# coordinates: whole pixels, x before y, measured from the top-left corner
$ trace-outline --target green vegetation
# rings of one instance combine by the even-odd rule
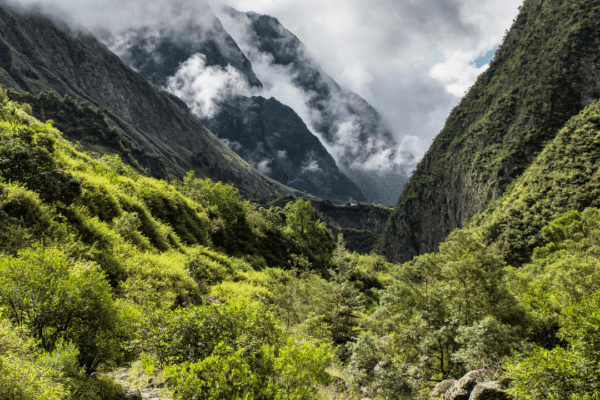
[[[562,213],[572,209],[580,211],[589,206],[599,207],[600,184],[598,173],[598,149],[600,145],[598,134],[600,130],[600,102],[595,102],[569,121],[553,141],[549,143],[524,174],[509,187],[503,196],[491,204],[485,211],[472,219],[469,226],[481,229],[485,242],[498,249],[511,265],[519,265],[529,261],[534,248],[543,245],[542,227]]]
[[[600,102],[593,102],[559,130],[570,110],[573,92],[558,93],[563,78],[548,74],[543,64],[567,60],[582,49],[580,39],[599,7],[572,1],[563,8],[577,20],[562,32],[567,41],[543,44],[539,63],[529,69],[543,78],[532,88],[514,71],[528,64],[525,49],[544,34],[548,21],[558,24],[567,16],[527,1],[514,27],[521,29],[523,45],[517,46],[518,34],[509,35],[488,73],[481,76],[489,86],[479,85],[464,99],[433,148],[448,149],[462,159],[449,174],[475,170],[467,184],[496,199],[464,229],[452,231],[439,246],[439,252],[421,255],[403,264],[389,264],[381,255],[349,253],[340,234],[337,244],[309,201],[300,199],[262,206],[243,199],[236,188],[188,173],[181,182],[152,179],[128,142],[105,121],[101,111],[66,97],[0,91],[0,399],[117,399],[128,389],[152,387],[153,395],[177,399],[318,399],[367,397],[374,399],[427,399],[438,381],[461,378],[468,370],[483,370],[485,379],[502,381],[508,394],[519,399],[594,399],[600,390],[600,222],[598,168],[600,145]],[[426,158],[407,195],[419,202],[427,186],[442,176],[440,159]],[[340,222],[378,229],[380,210],[369,208],[358,222],[349,222],[354,213],[352,205],[329,210],[319,211]],[[545,108],[557,96],[563,96],[551,112]],[[515,159],[535,157],[530,166]],[[482,210],[487,200],[472,207]]]
[[[349,254],[317,218],[310,201],[298,200],[281,207],[264,208],[242,199],[233,187],[188,175],[183,182],[170,183],[145,177],[116,155],[91,156],[73,148],[51,121],[41,122],[29,114],[32,107],[11,101],[3,90],[0,94],[0,376],[0,399],[29,398],[110,399],[124,389],[113,378],[116,368],[130,365],[130,383],[146,375],[168,380],[162,391],[176,398],[228,398],[313,399],[331,385],[330,368],[340,371],[338,354],[352,335],[363,312],[377,302],[376,288],[381,288],[389,265],[377,256]],[[349,303],[346,293],[354,294]]]
[[[526,0],[521,6],[519,14],[487,70],[478,77],[474,85],[449,115],[445,125],[418,166],[405,187],[377,250],[393,261],[407,261],[416,255],[437,250],[437,245],[453,230],[462,227],[472,216],[485,210],[488,203],[500,197],[511,183],[522,175],[535,158],[558,133],[567,121],[600,97],[600,91],[595,77],[597,50],[596,42],[600,39],[600,7],[594,1],[550,1]],[[528,261],[517,254],[520,263]]]

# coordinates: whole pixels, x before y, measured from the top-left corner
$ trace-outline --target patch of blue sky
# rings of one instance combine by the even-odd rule
[[[493,60],[497,48],[494,48],[482,56],[473,61],[473,65],[474,63],[477,68],[480,68],[489,63]]]

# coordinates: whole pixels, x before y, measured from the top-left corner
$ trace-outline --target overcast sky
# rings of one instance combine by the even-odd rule
[[[218,5],[227,4],[241,11],[253,11],[274,16],[303,42],[314,55],[325,71],[341,85],[357,93],[371,103],[389,122],[394,133],[400,141],[412,139],[414,152],[420,158],[439,131],[451,109],[487,66],[475,61],[498,46],[506,29],[510,27],[523,0],[300,0],[207,0],[218,16]],[[154,22],[172,14],[174,1],[162,0],[17,0],[23,4],[36,3],[69,13],[72,19],[88,27],[99,25],[115,29]],[[184,19],[198,3],[193,0],[177,0],[186,4],[178,9]]]

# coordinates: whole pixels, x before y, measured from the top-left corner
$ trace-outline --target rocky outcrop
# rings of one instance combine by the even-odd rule
[[[452,386],[445,392],[444,399],[447,400],[469,400],[470,395],[473,390],[478,384],[486,381],[487,375],[484,370],[476,370],[469,372],[464,376],[460,379],[454,382]]]
[[[443,129],[436,138],[406,185],[377,250],[391,261],[404,262],[417,255],[436,251],[440,242],[453,230],[461,227],[474,215],[483,211],[490,202],[502,195],[508,185],[521,175],[547,143],[555,137],[565,122],[600,96],[600,10],[590,2],[582,0],[551,0],[541,3],[536,0],[526,0],[513,27],[488,68],[449,116]]]
[[[436,385],[432,392],[429,400],[438,400],[443,399],[446,392],[453,386],[456,381],[454,380],[444,380]]]
[[[180,177],[190,170],[195,170],[199,176],[208,177],[236,185],[242,193],[257,193],[262,196],[266,196],[297,192],[259,173],[223,144],[191,115],[185,105],[173,100],[173,96],[154,86],[126,65],[93,36],[84,33],[72,31],[39,14],[17,11],[4,5],[0,6],[0,85],[35,93],[53,90],[61,96],[65,94],[104,109],[105,114],[135,146],[160,157],[164,161],[171,176]]]
[[[436,385],[432,392],[429,400],[438,400],[443,399],[446,392],[453,386],[456,381],[454,380],[444,380]]]
[[[437,384],[432,392],[429,400],[509,400],[509,396],[503,391],[504,385],[498,381],[490,381],[490,373],[485,370],[475,370],[469,372],[458,380],[445,380]]]
[[[510,398],[506,393],[501,390],[505,387],[499,382],[495,381],[486,382],[477,384],[471,393],[469,400],[509,400]]]

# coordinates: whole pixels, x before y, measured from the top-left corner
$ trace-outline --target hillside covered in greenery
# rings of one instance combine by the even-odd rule
[[[172,184],[143,176],[114,156],[92,157],[76,150],[53,126],[53,121],[41,122],[30,115],[31,106],[14,103],[1,92],[0,181],[0,305],[2,324],[0,343],[0,399],[112,398],[123,390],[108,374],[119,365],[133,365],[132,371],[159,380],[162,373],[170,379],[165,394],[187,399],[190,393],[213,393],[204,398],[314,398],[318,390],[326,390],[332,379],[327,370],[338,353],[334,347],[348,342],[358,319],[357,310],[377,303],[375,289],[383,287],[379,275],[388,265],[380,257],[351,255],[335,243],[308,201],[299,200],[280,207],[263,208],[241,199],[234,187],[188,175],[183,183]]]
[[[464,213],[465,227],[445,234],[436,251],[415,256],[403,264],[391,264],[382,255],[350,253],[341,235],[337,242],[324,221],[337,233],[354,232],[354,242],[373,240],[368,232],[380,232],[390,209],[361,204],[340,206],[280,196],[256,204],[244,198],[236,187],[188,172],[179,180],[151,178],[134,142],[119,134],[100,109],[69,97],[0,90],[0,400],[231,399],[364,399],[381,400],[436,399],[547,399],[592,400],[600,394],[600,210],[600,103],[591,96],[575,98],[570,89],[586,82],[586,60],[600,57],[589,45],[599,32],[588,17],[598,14],[600,3],[526,0],[517,21],[489,72],[479,77],[497,86],[476,85],[462,102],[469,104],[483,86],[494,105],[514,78],[515,104],[526,104],[527,115],[516,114],[515,125],[501,125],[504,114],[481,99],[482,130],[444,130],[411,180],[412,206],[426,207],[449,199],[427,188],[441,176],[436,152],[443,144],[465,160],[477,156],[491,175],[481,175],[482,192],[498,190],[477,213]],[[559,40],[559,32],[540,30],[553,20],[565,41],[539,47],[542,55],[587,49],[582,63],[554,70],[535,90],[505,69],[527,56],[517,44],[534,34]],[[500,185],[503,162],[518,159],[518,171]],[[458,107],[449,120],[470,120]],[[527,66],[535,73],[548,61],[541,56],[539,64]],[[491,148],[498,150],[491,159],[482,155]]]
[[[47,114],[65,112],[77,119],[90,110],[75,110],[76,103],[87,102],[93,108],[101,110],[113,131],[101,144],[94,135],[99,132],[88,128],[84,129],[86,138],[77,138],[87,150],[100,151],[100,146],[109,147],[111,154],[116,150],[126,164],[133,160],[153,176],[159,178],[183,178],[188,171],[194,170],[199,177],[215,179],[235,185],[243,195],[257,194],[263,196],[299,193],[260,173],[223,144],[191,115],[187,106],[180,99],[152,84],[126,65],[92,34],[71,30],[68,26],[38,12],[25,10],[2,3],[0,7],[0,84],[4,87],[26,92],[37,99],[19,99],[31,103],[34,113],[44,120],[55,117],[36,113],[43,111]],[[53,91],[60,100],[67,94],[72,101],[67,105],[41,94]],[[83,135],[65,128],[65,135],[70,138]],[[130,152],[126,157],[117,140]],[[111,137],[117,131],[123,139]],[[65,122],[56,115],[57,125]],[[92,125],[99,122],[93,118],[88,120]],[[101,132],[110,132],[102,128]]]
[[[487,70],[479,76],[475,84],[449,115],[445,125],[416,169],[405,187],[383,235],[377,251],[391,260],[405,262],[417,255],[434,251],[451,231],[462,227],[474,215],[484,211],[488,203],[500,197],[508,185],[521,175],[570,118],[600,97],[600,85],[597,74],[600,63],[598,44],[600,40],[600,5],[597,1],[579,0],[526,0]]]
[[[492,384],[501,386],[503,395],[523,399],[570,398],[587,399],[600,389],[597,343],[600,321],[598,243],[600,236],[600,212],[592,201],[580,200],[595,196],[593,157],[600,152],[594,142],[600,133],[600,105],[597,101],[573,118],[502,198],[472,220],[472,228],[454,231],[440,247],[440,253],[422,255],[403,265],[388,264],[381,256],[348,253],[317,218],[311,203],[302,199],[266,208],[242,199],[234,187],[187,175],[183,182],[170,183],[143,176],[115,156],[92,157],[75,149],[49,121],[41,122],[30,115],[31,105],[15,103],[1,92],[0,141],[0,399],[118,399],[141,388],[165,399],[303,399],[324,398],[427,399],[437,382],[454,382],[469,371],[481,371],[476,385]],[[488,247],[490,226],[501,227],[509,239],[523,218],[500,220],[515,214],[502,208],[523,209],[519,204],[530,198],[539,199],[531,214],[539,225],[530,258],[518,270],[506,263],[522,243],[505,239]],[[563,197],[547,196],[542,183],[565,178]]]

